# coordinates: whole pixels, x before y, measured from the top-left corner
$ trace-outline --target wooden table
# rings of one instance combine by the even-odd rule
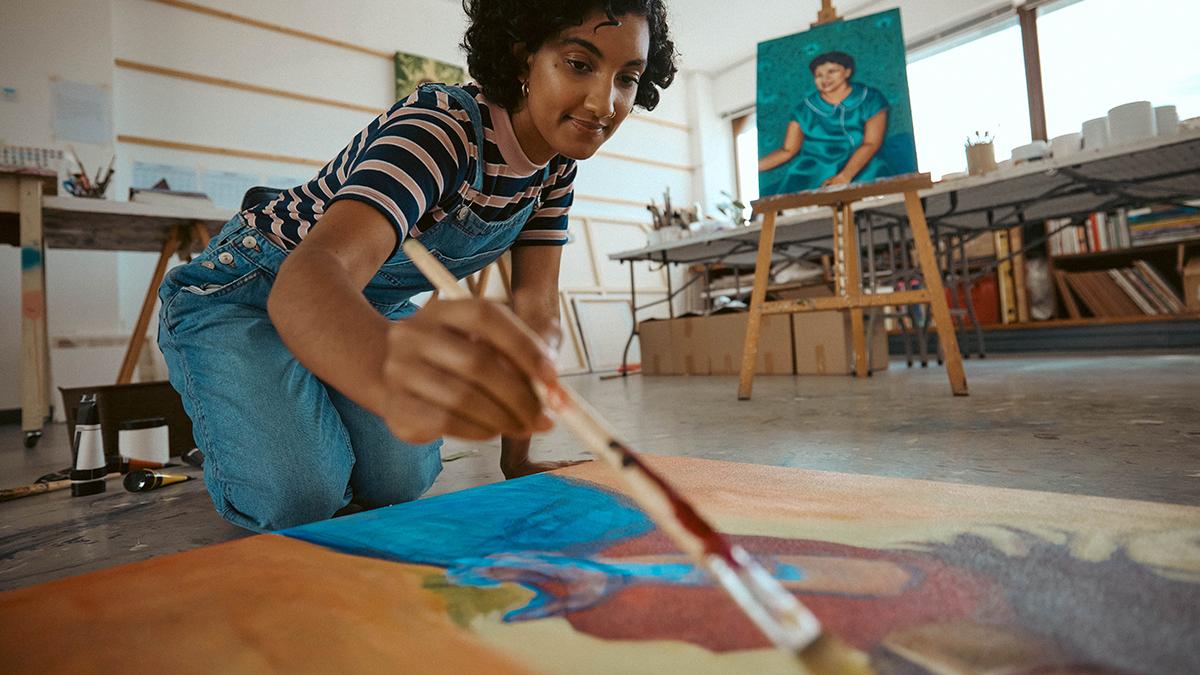
[[[119,251],[152,251],[160,253],[160,269],[165,269],[163,254],[168,243],[181,232],[214,233],[231,217],[229,210],[210,206],[169,206],[56,196],[56,175],[52,173],[0,171],[0,243],[21,247],[22,369],[22,424],[26,447],[34,447],[50,414],[50,361],[46,320],[45,279],[45,251],[47,247],[71,249]],[[144,304],[139,327],[130,342],[140,345],[139,332],[144,335],[148,313]],[[198,236],[186,242],[185,254],[197,249],[204,239]],[[146,296],[152,310],[154,297],[152,288]],[[175,238],[176,249],[182,243]]]

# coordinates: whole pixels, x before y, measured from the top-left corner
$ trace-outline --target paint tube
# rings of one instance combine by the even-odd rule
[[[75,459],[74,465],[69,475],[71,492],[73,497],[98,494],[105,491],[105,477],[107,473],[107,463],[104,452],[102,436],[95,393],[82,396],[76,415],[75,434],[73,448]]]

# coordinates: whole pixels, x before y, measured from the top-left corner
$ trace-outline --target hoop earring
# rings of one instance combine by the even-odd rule
[[[614,109],[614,112],[608,116],[607,116],[601,119],[603,119],[610,120],[615,119],[616,112]]]
[[[522,82],[521,87],[521,92],[524,98],[528,99],[529,95],[529,91],[528,80]]]

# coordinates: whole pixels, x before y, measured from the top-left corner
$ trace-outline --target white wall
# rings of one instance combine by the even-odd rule
[[[25,3],[5,0],[0,36],[0,85],[18,87],[18,103],[0,102],[0,141],[7,144],[62,147],[51,131],[50,77],[109,87],[112,92],[114,133],[327,160],[371,119],[373,115],[156,75],[113,65],[115,58],[381,108],[393,103],[392,65],[388,60],[146,0],[43,0]],[[579,236],[563,255],[581,264],[564,266],[562,285],[569,300],[582,296],[584,303],[627,299],[628,271],[606,260],[606,253],[645,244],[644,228],[630,223],[649,223],[644,208],[587,199],[594,196],[646,203],[669,186],[675,203],[690,204],[696,195],[693,172],[599,156],[581,164],[573,213],[586,219],[590,237]],[[200,0],[205,6],[379,50],[400,50],[465,64],[458,45],[465,20],[459,3],[442,0],[361,0],[331,3],[320,0]],[[51,337],[128,335],[134,325],[154,264],[155,254],[51,250],[47,255],[49,331]],[[117,153],[117,171],[108,197],[125,199],[135,162],[160,163],[204,171],[229,171],[258,176],[310,176],[316,167],[174,150],[129,143],[96,146],[74,143],[85,164],[93,168]],[[691,131],[631,118],[603,151],[688,166],[694,163]],[[111,383],[120,365],[121,349],[94,347],[52,351],[54,384],[64,386]],[[19,321],[0,328],[0,409],[20,406]],[[18,317],[19,255],[15,248],[0,246],[0,312]],[[642,115],[683,125],[693,124],[685,77],[664,93],[659,109]],[[600,332],[588,343],[614,344],[609,321],[584,320]],[[647,294],[662,287],[664,278],[642,269],[638,278]],[[601,354],[597,362],[612,363],[612,354]]]

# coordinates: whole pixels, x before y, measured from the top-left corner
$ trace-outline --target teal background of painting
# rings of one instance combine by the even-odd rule
[[[916,170],[916,154],[906,68],[906,58],[899,8],[865,17],[818,26],[806,32],[762,42],[758,46],[757,71],[757,121],[759,158],[782,146],[787,126],[797,105],[816,90],[808,65],[812,58],[830,51],[841,51],[853,56],[856,65],[852,80],[879,90],[889,102],[888,132],[882,152],[890,153],[889,165],[909,168],[898,173]],[[786,171],[786,164],[772,171]]]

